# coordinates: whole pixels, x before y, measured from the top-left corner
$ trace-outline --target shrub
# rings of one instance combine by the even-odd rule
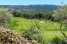
[[[0,26],[4,26],[5,27],[6,26],[7,28],[7,24],[10,20],[12,16],[8,11],[8,9],[0,9]]]
[[[17,11],[12,11],[11,14],[12,12],[13,16],[18,17],[23,17],[21,15],[23,14]]]
[[[50,43],[51,44],[67,44],[67,39],[66,38],[64,39],[58,38],[60,37],[56,37],[53,39],[52,40]]]
[[[28,39],[29,40],[35,40],[40,43],[44,42],[40,31],[41,30],[33,28],[31,29],[30,29],[26,31],[23,33],[24,37]]]
[[[62,40],[60,38],[56,37],[52,39],[51,44],[58,44],[62,42]]]

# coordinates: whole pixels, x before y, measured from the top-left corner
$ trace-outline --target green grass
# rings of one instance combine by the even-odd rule
[[[31,28],[35,23],[36,22],[38,26],[39,26],[41,30],[46,31],[44,30],[49,31],[55,31],[59,30],[60,23],[59,25],[59,23],[55,23],[50,21],[44,20],[37,20],[33,19],[35,20],[21,18],[15,17],[17,18],[13,18],[9,24],[12,29],[18,31],[23,31]]]
[[[59,32],[61,31],[45,31],[44,34],[44,36],[47,42],[51,41],[52,39],[56,37],[63,38],[63,35]]]
[[[10,28],[14,31],[23,33],[21,32],[25,32],[23,31],[30,29],[35,23],[36,22],[38,26],[39,26],[42,33],[42,36],[43,38],[46,42],[46,44],[51,41],[54,37],[59,37],[63,38],[63,35],[60,33],[59,28],[60,24],[56,22],[53,22],[45,20],[40,20],[32,19],[32,20],[30,19],[26,19],[17,17],[13,17],[10,23],[9,22]],[[66,33],[67,33],[67,32],[66,31]]]

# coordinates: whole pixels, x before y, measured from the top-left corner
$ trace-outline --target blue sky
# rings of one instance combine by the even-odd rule
[[[54,5],[60,5],[62,1],[64,4],[67,4],[67,0],[0,0],[0,5],[29,5],[33,4],[31,5],[40,4],[54,4],[52,5],[56,4]]]

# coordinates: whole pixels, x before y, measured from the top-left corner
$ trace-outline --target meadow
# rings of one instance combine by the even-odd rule
[[[39,29],[41,31],[41,34],[44,40],[46,40],[44,41],[46,44],[48,44],[53,38],[55,38],[55,37],[64,38],[64,36],[61,34],[61,32],[60,32],[60,23],[57,22],[53,22],[49,20],[25,19],[26,18],[14,17],[12,18],[11,22],[9,22],[10,27],[12,29],[12,31],[19,32],[19,33],[22,33],[29,29],[34,25],[37,23],[38,26],[39,26],[40,29]],[[67,32],[65,31],[65,34],[67,34]],[[45,41],[46,41],[46,42]]]
[[[32,19],[28,19],[17,17],[13,17],[10,23],[9,23],[11,27],[17,31],[21,31],[22,29],[22,31],[28,29],[29,29],[34,25],[37,23],[37,24],[40,28],[41,30],[46,31],[59,31],[60,23],[56,22],[53,22],[49,20],[42,20]]]

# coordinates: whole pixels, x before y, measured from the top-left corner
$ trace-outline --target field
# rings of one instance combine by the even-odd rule
[[[17,32],[22,33],[27,30],[31,28],[34,24],[35,25],[36,22],[38,26],[39,26],[42,33],[41,33],[43,38],[46,42],[46,44],[48,44],[48,42],[50,42],[53,38],[57,37],[62,38],[64,37],[59,30],[60,24],[56,22],[49,21],[45,20],[40,20],[32,19],[28,19],[17,17],[13,17],[10,23],[9,22],[10,27],[12,30]]]
[[[19,31],[23,30],[21,31],[28,29],[30,29],[34,24],[35,26],[35,23],[39,26],[41,30],[48,31],[59,31],[59,28],[60,24],[59,23],[46,20],[41,20],[31,19],[27,19],[16,17],[17,18],[12,18],[11,23],[10,21],[10,25],[14,30]]]
[[[41,8],[45,9],[44,8],[43,4],[42,6],[43,7],[39,8],[40,6],[40,4],[38,8],[38,6],[34,7],[36,6],[30,6],[30,8],[26,6],[20,6],[22,5],[18,6],[20,5],[16,6],[18,5],[14,6],[7,6],[9,7],[5,6],[7,8],[2,8],[4,7],[0,8],[0,28],[1,26],[0,30],[1,29],[4,31],[5,31],[5,33],[3,34],[1,36],[1,32],[0,34],[0,39],[1,37],[0,43],[3,39],[3,43],[7,42],[5,43],[7,44],[9,41],[11,43],[15,41],[12,41],[18,39],[16,43],[16,40],[14,44],[17,44],[18,41],[18,44],[20,44],[19,42],[21,40],[22,43],[21,44],[29,44],[29,43],[33,44],[67,44],[67,6],[61,6],[63,7],[57,6],[57,9],[51,10],[54,8],[50,9],[50,11],[46,9],[42,11],[42,9]],[[13,37],[12,39],[12,34],[13,32],[13,36],[15,34],[16,34],[14,38],[14,36]],[[9,33],[6,31],[7,29],[9,32]],[[2,29],[3,27],[4,29],[4,30]],[[15,8],[18,7],[20,8]],[[23,42],[26,41],[25,43]],[[6,33],[6,35],[4,35],[5,34]],[[30,42],[28,43],[26,42]],[[46,10],[48,11],[45,11]],[[1,30],[2,33],[4,33],[2,32]],[[9,36],[11,37],[8,37]],[[17,39],[14,39],[15,38]]]

